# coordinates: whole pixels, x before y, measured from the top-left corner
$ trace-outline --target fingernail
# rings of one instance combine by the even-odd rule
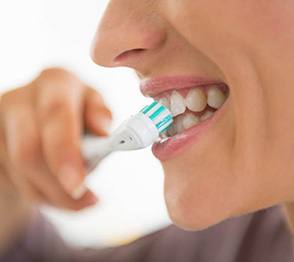
[[[75,200],[77,200],[83,197],[86,192],[87,192],[87,188],[86,186],[82,184],[83,185],[81,185],[73,191],[72,196]]]
[[[64,189],[69,193],[72,193],[75,189],[77,185],[77,182],[79,175],[75,168],[71,165],[70,164],[66,164],[60,169],[59,176],[59,180]]]

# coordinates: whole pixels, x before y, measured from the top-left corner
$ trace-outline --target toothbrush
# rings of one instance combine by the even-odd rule
[[[87,166],[88,173],[92,171],[102,159],[111,153],[117,151],[123,151],[143,149],[149,146],[158,140],[161,134],[168,130],[173,122],[173,117],[168,108],[156,101],[143,108],[140,112],[123,122],[113,133],[113,134],[106,138],[100,138],[96,136],[87,135],[83,138],[81,150]]]

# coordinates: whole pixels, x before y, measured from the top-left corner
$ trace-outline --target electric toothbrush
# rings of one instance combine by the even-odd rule
[[[82,153],[84,157],[88,171],[91,172],[104,157],[115,151],[119,151],[136,150],[148,147],[158,140],[161,134],[169,129],[173,122],[173,117],[168,108],[156,101],[153,102],[153,103],[145,107],[138,113],[125,121],[107,138],[101,138],[96,136],[88,135],[85,136],[82,142]]]

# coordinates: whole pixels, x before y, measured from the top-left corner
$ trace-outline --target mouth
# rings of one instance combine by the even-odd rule
[[[225,83],[217,80],[193,77],[175,77],[164,77],[142,81],[141,90],[144,95],[151,97],[168,108],[174,117],[174,122],[168,131],[162,133],[158,142],[153,145],[152,150],[156,157],[161,160],[166,160],[177,155],[189,145],[194,144],[199,140],[200,136],[205,134],[208,129],[213,128],[212,124],[216,122],[229,95],[229,88]]]

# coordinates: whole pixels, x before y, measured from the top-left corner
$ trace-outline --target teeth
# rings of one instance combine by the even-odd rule
[[[181,115],[179,116],[175,119],[175,121],[174,126],[177,134],[179,134],[183,132],[184,130],[183,122],[184,116],[185,115]]]
[[[183,120],[182,119],[182,124],[184,128],[184,129],[188,129],[198,124],[200,120],[199,117],[196,116],[192,113],[187,113],[186,115],[185,113]]]
[[[197,88],[190,90],[187,95],[185,100],[187,108],[194,112],[200,112],[202,111],[206,108],[207,104],[207,99],[205,94],[204,91],[198,88]]]
[[[213,108],[218,109],[222,106],[226,99],[226,97],[225,95],[219,88],[215,87],[210,87],[207,92],[208,100],[207,104]]]
[[[199,117],[192,113],[191,112],[180,115],[175,118],[174,123],[168,130],[168,131],[161,134],[161,138],[164,139],[170,137],[172,137],[183,132],[183,131],[188,129],[196,125],[201,121],[203,121],[213,116],[214,112],[210,111],[206,111],[201,117]]]
[[[218,109],[222,106],[228,96],[221,90],[217,86],[212,86],[207,89],[207,94],[202,89],[198,88],[190,89],[185,98],[178,92],[174,90],[169,97],[162,97],[158,102],[168,108],[175,118],[174,119],[174,124],[167,131],[160,135],[162,139],[167,139],[168,137],[172,137],[196,125],[201,121],[204,121],[210,118],[214,115],[214,110],[205,110],[208,104],[211,108]],[[201,117],[192,112],[198,113],[204,111]],[[186,112],[186,106],[190,111],[191,112]]]
[[[179,115],[185,112],[186,109],[185,100],[177,91],[173,91],[170,98],[170,107],[171,113],[175,116]]]
[[[214,112],[210,111],[206,111],[200,118],[200,121],[204,121],[213,116]]]
[[[167,108],[170,109],[170,103],[168,98],[166,97],[164,97],[160,99],[159,102],[159,103],[163,105]]]
[[[165,132],[161,133],[160,136],[162,139],[168,138],[168,135],[166,130]]]
[[[167,134],[167,135],[171,137],[171,136],[175,136],[177,133],[176,129],[174,125],[173,125],[168,129]]]

